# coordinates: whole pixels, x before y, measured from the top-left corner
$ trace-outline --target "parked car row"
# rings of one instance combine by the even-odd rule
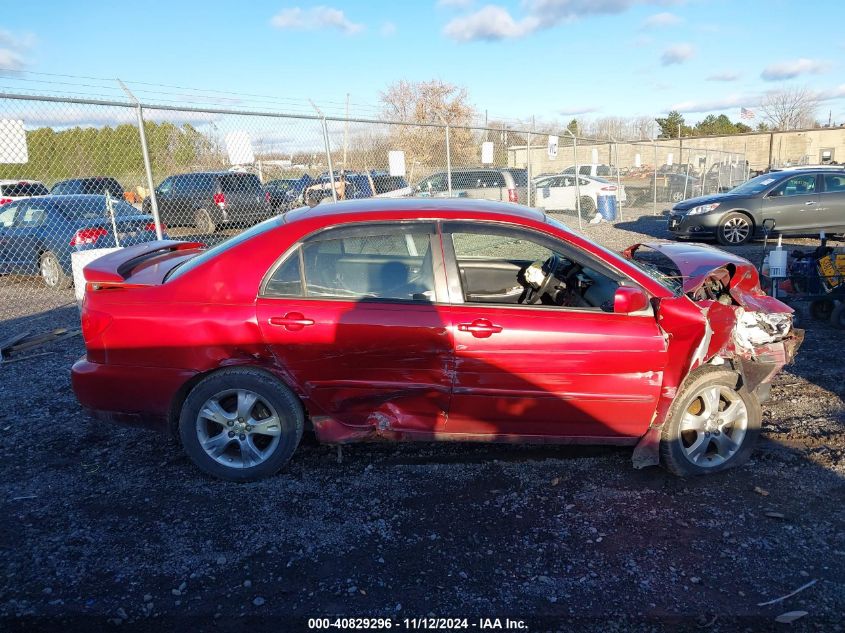
[[[131,246],[157,239],[153,218],[121,199],[108,201],[104,195],[77,194],[57,195],[52,194],[13,200],[0,208],[0,275],[39,275],[46,287],[60,289],[72,286],[71,256],[74,251]]]

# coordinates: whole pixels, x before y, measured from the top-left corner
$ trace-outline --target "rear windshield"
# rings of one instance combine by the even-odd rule
[[[171,270],[166,277],[165,281],[175,279],[234,247],[256,236],[273,229],[279,226],[284,220],[283,216],[276,216],[257,224],[243,232],[228,239],[204,251],[198,255],[180,264]]]
[[[512,176],[516,186],[522,187],[523,186],[527,186],[528,181],[528,177],[527,170],[523,169],[513,169],[507,170]]]
[[[257,176],[250,174],[229,174],[220,177],[221,187],[223,192],[232,193],[254,193],[261,190],[261,183]]]
[[[83,181],[83,193],[88,194],[101,195],[107,192],[115,197],[123,198],[124,192],[120,184],[114,178],[96,178]]]
[[[87,199],[72,198],[66,201],[55,201],[54,204],[68,220],[90,220],[105,219],[109,217],[106,205],[105,197],[98,196]],[[134,207],[123,200],[113,200],[112,207],[116,217],[124,217],[143,214]]]
[[[0,186],[0,193],[5,196],[14,197],[23,197],[49,195],[48,189],[41,183],[24,183],[9,184]]]
[[[407,187],[407,183],[403,177],[399,176],[373,176],[373,182],[376,194],[381,194],[386,193]]]

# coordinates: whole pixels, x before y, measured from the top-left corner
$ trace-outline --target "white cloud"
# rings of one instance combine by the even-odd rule
[[[385,21],[381,26],[380,30],[380,34],[384,37],[391,37],[396,33],[397,29],[396,24],[390,21]]]
[[[668,12],[661,12],[650,16],[643,21],[641,28],[646,29],[651,29],[662,28],[672,26],[679,24],[684,20],[675,14]]]
[[[491,41],[505,39],[518,38],[537,30],[540,26],[540,21],[536,18],[529,16],[519,21],[514,20],[508,11],[502,7],[494,5],[488,5],[474,13],[453,19],[444,28],[444,34],[448,37],[460,41],[486,40]]]
[[[28,65],[26,55],[34,46],[35,42],[35,38],[32,34],[28,33],[17,35],[5,30],[0,29],[0,72],[5,71],[17,72],[25,69]]]
[[[569,116],[580,115],[598,112],[602,109],[597,106],[591,106],[583,105],[581,106],[575,106],[562,109],[558,111],[560,115]]]
[[[514,18],[509,11],[501,5],[489,4],[472,13],[454,18],[447,23],[443,31],[446,36],[459,41],[485,40],[490,41],[520,38],[540,30],[547,29],[591,15],[622,13],[635,5],[665,1],[657,0],[523,0],[522,5],[525,10],[525,17]]]
[[[304,9],[297,7],[284,9],[271,18],[270,24],[278,29],[304,30],[336,29],[347,34],[355,34],[365,29],[363,24],[353,22],[346,17],[344,11],[326,6],[318,6],[312,8]]]
[[[685,43],[671,45],[661,54],[661,64],[665,66],[676,64],[680,64],[690,59],[695,53],[695,49],[691,44]]]
[[[706,77],[706,80],[710,81],[727,82],[735,81],[740,78],[740,74],[734,71],[723,71],[711,74]]]
[[[826,71],[829,65],[826,61],[804,58],[799,58],[799,59],[773,64],[766,67],[760,75],[763,80],[770,81],[777,81],[795,78],[800,75],[809,74],[818,74]]]

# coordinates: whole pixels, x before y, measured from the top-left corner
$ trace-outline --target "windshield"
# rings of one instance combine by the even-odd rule
[[[655,266],[649,263],[641,261],[630,260],[626,258],[619,253],[609,249],[595,242],[591,243],[608,256],[608,259],[615,263],[622,262],[634,266],[653,279],[662,285],[676,296],[681,296],[683,292],[681,279],[674,276],[667,275],[662,272]],[[576,232],[558,220],[546,215],[545,222],[568,232]]]
[[[783,177],[773,174],[762,174],[730,190],[727,193],[745,195],[755,195],[761,193],[780,180]]]

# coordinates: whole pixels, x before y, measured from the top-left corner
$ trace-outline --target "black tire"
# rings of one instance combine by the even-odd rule
[[[840,329],[845,329],[845,301],[838,301],[831,314],[830,319],[831,324]]]
[[[822,321],[832,320],[832,316],[836,307],[833,300],[829,299],[819,299],[811,302],[809,307],[811,318]]]
[[[39,273],[43,282],[48,288],[56,290],[69,289],[73,284],[73,278],[65,273],[56,255],[51,251],[46,251],[41,255],[39,265]]]
[[[179,435],[184,449],[191,461],[205,473],[224,480],[236,482],[254,481],[276,474],[287,464],[300,442],[304,426],[304,412],[298,398],[282,383],[265,372],[250,368],[232,368],[219,371],[200,381],[189,393],[182,407],[179,422]],[[252,412],[258,408],[276,417],[278,424],[276,443],[269,441],[264,449],[254,454],[262,455],[262,460],[254,465],[244,465],[242,459],[246,435],[254,449],[258,440],[270,436],[251,434],[249,426],[239,431],[237,425],[245,420],[238,417],[225,426],[200,415],[200,410],[213,400],[230,415],[238,415],[239,411],[229,412],[224,405],[227,398],[235,398],[238,407],[241,392],[256,395],[258,399],[249,410],[248,422],[253,419]],[[201,443],[200,434],[206,434],[209,427],[223,429],[206,439],[206,444],[220,436],[219,446],[225,445],[227,449],[220,451],[219,460],[208,453]]]
[[[669,471],[682,477],[714,473],[738,466],[747,461],[760,434],[762,414],[756,395],[749,392],[741,383],[739,375],[732,370],[708,367],[696,371],[686,382],[674,401],[662,431],[660,445],[660,463]],[[707,406],[700,394],[710,390],[718,390],[744,405],[744,423],[744,430],[739,425],[708,431],[682,430],[682,423],[687,415],[698,417],[706,414]],[[732,445],[738,446],[733,452],[726,450],[727,456],[720,455],[721,448]],[[698,461],[689,455],[695,452],[696,445],[703,447]],[[729,404],[720,393],[717,408]],[[725,411],[713,411],[717,417]]]
[[[204,208],[199,208],[194,213],[194,226],[200,234],[213,234],[217,228],[214,220],[208,210]]]
[[[718,229],[716,233],[717,240],[721,245],[732,246],[736,246],[744,244],[752,239],[754,231],[754,224],[750,217],[742,213],[736,212],[732,212],[725,215],[719,223]]]
[[[596,204],[594,200],[589,196],[581,196],[581,201],[580,205],[582,214],[593,214],[596,210]]]

